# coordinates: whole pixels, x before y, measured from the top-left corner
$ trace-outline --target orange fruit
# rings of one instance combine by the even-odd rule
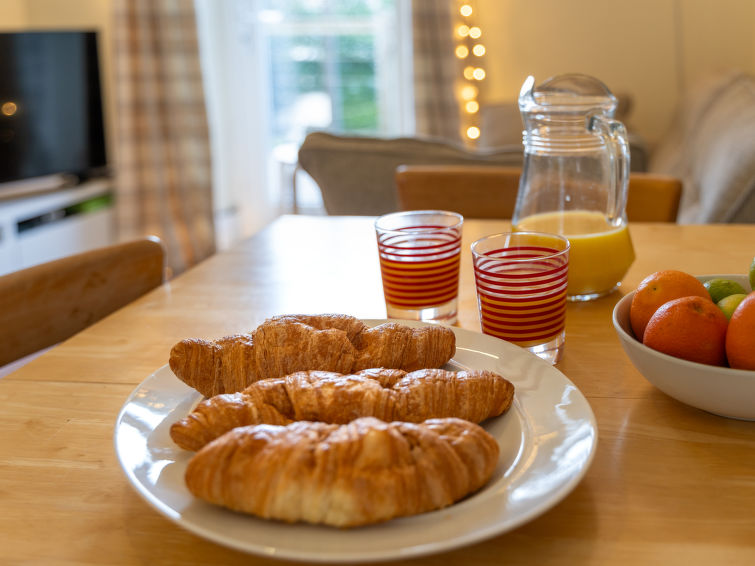
[[[740,303],[732,315],[726,337],[726,351],[730,367],[741,369],[755,370],[755,291],[749,293]]]
[[[665,302],[650,318],[644,333],[643,343],[651,348],[673,356],[691,361],[713,365],[726,366],[726,340],[728,320],[719,307],[708,298],[696,296],[688,296]]]
[[[693,276],[684,272],[673,270],[663,270],[651,274],[641,281],[634,294],[630,308],[630,323],[635,336],[638,340],[642,341],[646,326],[653,315],[660,306],[671,300],[687,296],[697,296],[706,298],[710,301],[710,296],[704,285]]]

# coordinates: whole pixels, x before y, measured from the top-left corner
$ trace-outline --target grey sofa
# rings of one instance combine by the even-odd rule
[[[384,138],[341,136],[323,132],[314,132],[307,135],[298,152],[299,166],[311,176],[320,188],[326,212],[332,215],[378,215],[397,210],[398,206],[395,184],[395,172],[398,165],[475,164],[521,166],[523,159],[522,145],[511,145],[484,152],[473,151],[442,141],[418,138]]]

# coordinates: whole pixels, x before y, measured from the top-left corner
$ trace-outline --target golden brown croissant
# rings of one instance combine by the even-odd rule
[[[295,522],[299,521],[343,527],[359,526],[446,507],[482,487],[490,478],[497,464],[499,448],[495,439],[478,425],[456,418],[428,420],[420,424],[397,422],[388,423],[366,416],[343,425],[299,421],[286,426],[260,425],[236,428],[207,445],[189,461],[185,474],[186,485],[192,494],[209,502],[264,518]]]
[[[449,328],[440,326],[413,328],[396,323],[386,323],[370,329],[356,318],[346,315],[285,315],[268,319],[250,334],[233,335],[214,341],[191,339],[181,341],[171,349],[169,362],[170,368],[177,377],[207,397],[219,394],[236,392],[261,379],[281,377],[297,371],[320,370],[348,373],[374,367],[386,367],[412,371],[417,369],[441,367],[450,360],[455,351],[455,336]]]
[[[431,418],[454,417],[476,422],[501,414],[509,408],[513,400],[514,386],[502,376],[489,371],[467,371],[453,372],[440,369],[425,369],[407,373],[401,370],[379,368],[362,371],[352,375],[318,371],[299,372],[280,378],[258,381],[240,392],[215,396],[203,401],[188,415],[171,426],[170,433],[175,443],[182,448],[195,451],[235,427],[259,424],[285,425],[301,420],[343,424],[360,417],[372,416],[385,421],[421,422]]]

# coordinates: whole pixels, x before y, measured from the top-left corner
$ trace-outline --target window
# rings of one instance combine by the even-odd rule
[[[411,12],[408,0],[195,0],[213,156],[214,205],[219,248],[256,231],[279,213],[292,211],[293,177],[298,148],[309,130],[326,130],[338,133],[393,136],[408,134],[414,130],[411,70]],[[301,211],[317,211],[321,203],[319,192],[310,180],[297,186],[304,203]]]
[[[398,0],[264,0],[257,13],[258,29],[263,41],[263,56],[268,62],[272,122],[270,135],[274,145],[289,143],[300,144],[309,129],[324,129],[344,133],[396,135],[407,130],[405,123],[410,122],[404,101],[412,99],[407,95],[402,74],[406,62],[399,53],[403,44],[400,7],[405,3]]]

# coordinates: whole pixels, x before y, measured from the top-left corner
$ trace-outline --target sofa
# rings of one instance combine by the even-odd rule
[[[307,135],[298,152],[298,166],[311,176],[320,188],[326,212],[331,215],[379,215],[399,209],[395,185],[395,172],[399,165],[463,164],[521,166],[523,158],[522,145],[512,145],[481,152],[475,151],[444,141],[422,138],[381,138],[361,136],[346,136],[323,132],[313,132]]]

